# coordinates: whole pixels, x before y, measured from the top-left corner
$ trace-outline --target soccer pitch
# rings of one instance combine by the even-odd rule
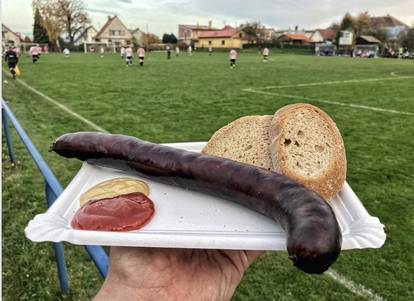
[[[144,67],[140,68],[135,57],[133,66],[127,68],[119,55],[73,54],[68,60],[59,54],[43,54],[38,64],[33,65],[28,57],[23,56],[19,65],[22,72],[21,80],[14,81],[3,73],[3,95],[41,153],[63,185],[67,185],[80,167],[80,162],[67,160],[47,152],[48,145],[57,137],[65,132],[101,130],[130,135],[158,143],[193,141],[206,141],[216,130],[237,118],[246,115],[270,115],[284,105],[297,102],[307,102],[322,108],[335,120],[344,138],[348,163],[347,180],[371,215],[377,216],[386,227],[387,241],[381,249],[371,249],[344,251],[329,273],[319,276],[305,274],[292,266],[284,252],[269,252],[250,267],[232,300],[413,300],[414,266],[414,239],[412,234],[414,225],[414,61],[390,59],[354,59],[346,57],[320,57],[271,53],[269,62],[263,64],[260,52],[240,52],[235,70],[230,70],[227,53],[215,53],[211,57],[205,52],[196,53],[190,57],[185,54],[167,61],[165,53],[147,53]],[[52,246],[48,243],[34,243],[24,238],[24,229],[30,219],[46,210],[43,181],[31,159],[13,131],[13,140],[18,164],[13,167],[9,164],[4,139],[2,148],[3,216],[3,300],[89,300],[101,286],[102,280],[92,262],[82,247],[65,243],[65,253],[72,293],[63,297],[59,291]]]

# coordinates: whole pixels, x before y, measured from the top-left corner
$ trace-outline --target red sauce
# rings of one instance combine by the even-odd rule
[[[72,220],[71,225],[74,229],[89,230],[112,231],[129,231],[138,229],[142,227],[150,220],[154,213],[154,204],[145,194],[138,192],[131,193],[117,196],[116,197],[90,201],[81,207],[77,212]]]

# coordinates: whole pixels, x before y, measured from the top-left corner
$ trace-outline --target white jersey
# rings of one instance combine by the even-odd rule
[[[132,49],[133,48],[129,47],[127,49],[126,47],[125,53],[127,57],[132,57]]]
[[[103,47],[100,49],[100,53],[103,54],[105,53],[105,49]]]
[[[179,47],[177,47],[176,46],[175,51],[178,55],[180,52],[180,51]]]
[[[67,48],[65,48],[63,52],[65,56],[66,55],[69,55],[70,54],[70,50]]]
[[[192,51],[192,47],[190,45],[188,48],[188,52],[191,53]]]

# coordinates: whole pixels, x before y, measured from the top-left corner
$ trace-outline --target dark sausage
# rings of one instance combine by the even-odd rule
[[[308,273],[323,273],[338,258],[341,248],[341,232],[332,208],[319,195],[297,183],[287,177],[261,168],[227,159],[173,148],[144,141],[130,136],[105,134],[90,132],[64,134],[56,140],[49,149],[65,157],[86,160],[90,163],[119,169],[140,174],[161,182],[208,193],[234,201],[278,221],[287,233],[287,248],[289,257],[297,267]]]

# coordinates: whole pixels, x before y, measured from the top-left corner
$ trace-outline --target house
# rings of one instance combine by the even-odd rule
[[[328,28],[326,29],[318,29],[310,31],[305,31],[305,35],[313,41],[311,42],[324,44],[328,43],[332,43],[334,41],[337,34],[337,31],[333,29]]]
[[[138,44],[142,44],[142,37],[144,33],[138,28],[131,30],[130,31],[130,32],[132,36],[132,42]]]
[[[3,24],[2,25],[2,45],[3,49],[5,49],[9,46],[13,46],[19,48],[21,47],[22,39],[19,33],[17,33],[13,31],[9,28]]]
[[[371,17],[370,20],[370,27],[374,29],[384,29],[387,31],[389,40],[392,42],[397,40],[401,32],[402,32],[409,29],[409,26],[390,15],[386,15],[386,16],[375,17]]]
[[[207,26],[205,25],[187,25],[179,24],[178,27],[178,40],[188,45],[193,45],[197,43],[199,35],[204,32],[215,30],[219,30],[217,28],[213,28],[212,26],[212,22],[210,19]]]
[[[197,41],[195,45],[197,47],[205,48],[209,47],[218,48],[242,48],[244,44],[249,43],[245,38],[245,34],[240,30],[227,25],[223,28],[219,30],[214,30],[204,31],[199,34]]]
[[[312,40],[303,33],[284,33],[278,37],[278,39],[282,44],[297,45],[308,45],[312,43]]]
[[[263,27],[264,40],[267,41],[273,41],[276,37],[276,33],[275,29],[271,28],[269,28]]]
[[[75,45],[79,45],[85,43],[93,43],[95,42],[95,38],[98,32],[93,26],[90,26],[86,28],[85,29],[74,41]]]
[[[97,33],[95,37],[95,42],[107,44],[107,47],[114,48],[114,49],[123,45],[127,45],[132,44],[132,40],[133,36],[127,27],[121,21],[117,15],[112,17],[108,16],[107,22],[104,25]]]

